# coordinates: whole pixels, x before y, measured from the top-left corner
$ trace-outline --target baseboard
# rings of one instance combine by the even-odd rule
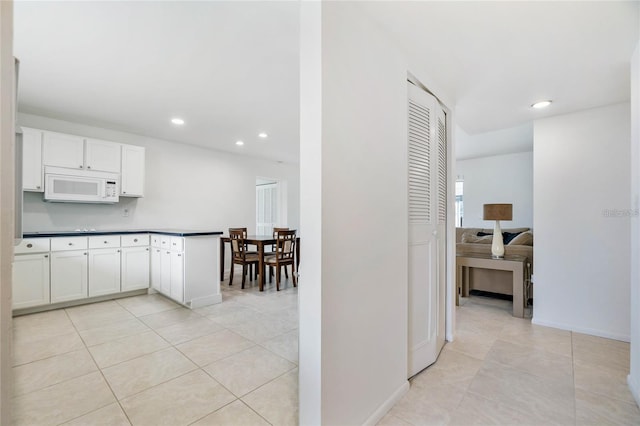
[[[630,390],[635,400],[637,405],[640,407],[640,384],[634,381],[631,375],[627,375],[627,382]]]
[[[539,319],[534,316],[532,320],[532,324],[549,327],[570,331],[600,337],[621,341],[626,342],[630,342],[630,335],[626,335],[607,332],[605,331],[587,328],[580,327],[576,327],[571,325],[565,324],[549,321]]]
[[[393,392],[387,400],[377,408],[374,412],[363,424],[365,426],[373,426],[377,424],[387,413],[404,395],[409,389],[410,385],[407,379],[397,390]]]
[[[215,295],[210,295],[198,298],[194,298],[186,304],[192,309],[194,309],[215,304],[222,302],[222,297],[220,293]]]

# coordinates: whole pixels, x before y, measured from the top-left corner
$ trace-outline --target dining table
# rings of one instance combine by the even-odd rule
[[[250,235],[244,238],[244,242],[249,245],[253,245],[257,247],[259,262],[258,266],[259,274],[259,291],[263,291],[265,282],[265,266],[264,261],[265,247],[276,244],[277,239],[272,236],[274,235]],[[225,249],[225,245],[230,242],[230,236],[220,236],[220,281],[224,281]],[[300,237],[296,237],[295,257],[296,271],[298,271],[300,259]]]

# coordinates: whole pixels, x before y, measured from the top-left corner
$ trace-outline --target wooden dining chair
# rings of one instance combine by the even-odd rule
[[[244,289],[246,278],[247,266],[251,267],[252,265],[256,268],[259,263],[259,255],[255,252],[249,252],[247,249],[247,245],[245,241],[246,235],[246,231],[230,229],[229,233],[231,245],[232,258],[229,285],[232,285],[234,274],[234,265],[238,264],[242,266],[242,284],[241,288]]]
[[[292,276],[294,287],[297,287],[297,281],[295,271],[295,264],[294,260],[295,256],[296,234],[297,230],[286,230],[278,232],[278,236],[276,242],[276,250],[271,256],[265,256],[264,262],[271,268],[275,267],[276,271],[276,285],[277,291],[279,291],[281,272],[281,268],[284,267],[286,272],[287,266],[291,265],[292,271]]]
[[[279,232],[283,231],[287,231],[290,229],[287,227],[274,227],[273,230],[273,238],[277,240]],[[276,244],[273,244],[271,248],[271,252],[265,254],[268,255],[273,255],[276,251]],[[273,268],[269,267],[270,275],[270,280],[273,274]],[[285,278],[289,279],[288,278],[288,273],[286,267],[285,269]]]
[[[243,234],[243,238],[247,238],[247,228],[245,227],[241,227],[237,228],[229,228],[230,235],[232,231],[237,232],[242,232]],[[257,267],[254,266],[252,269],[250,266],[249,272],[250,280],[254,280],[254,275],[257,276]],[[253,254],[258,254],[258,250],[249,250],[249,245],[245,243],[245,247],[246,253],[250,255]],[[231,281],[230,284],[228,285],[231,285]]]

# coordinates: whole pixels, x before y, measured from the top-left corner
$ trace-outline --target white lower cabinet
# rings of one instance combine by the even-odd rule
[[[176,236],[152,234],[150,239],[149,234],[105,234],[101,235],[42,238],[26,238],[16,247],[13,268],[13,309],[21,309],[110,295],[151,287],[166,296],[188,307],[195,308],[221,302],[219,272],[219,237],[215,235]]]
[[[170,297],[171,281],[171,252],[167,250],[163,250],[161,254],[160,271],[160,292]]]
[[[88,296],[91,297],[106,295],[120,292],[120,276],[121,272],[120,267],[121,262],[120,253],[121,249],[101,249],[89,250],[88,283]]]
[[[16,255],[13,264],[13,294],[12,298],[13,302],[13,309],[25,308],[49,304],[50,302],[50,259],[48,251],[47,253],[30,254]]]
[[[149,247],[123,247],[121,255],[121,292],[140,289],[149,288],[149,275],[150,271],[149,264],[150,256],[149,251]]]
[[[184,303],[184,256],[182,252],[171,252],[170,257],[171,266],[170,277],[170,297],[180,303]]]
[[[161,291],[161,269],[162,249],[155,247],[151,247],[151,262],[150,266],[151,278],[151,287],[157,291]]]
[[[88,263],[87,258],[88,252],[85,250],[76,250],[72,251],[63,251],[51,252],[51,274],[50,278],[51,292],[51,303],[56,303],[80,299],[88,297]]]

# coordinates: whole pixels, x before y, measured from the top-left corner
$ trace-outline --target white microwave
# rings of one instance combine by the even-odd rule
[[[56,167],[45,167],[45,183],[44,200],[51,202],[99,203],[117,203],[119,200],[119,175],[114,173],[89,171],[85,170],[71,169]]]

